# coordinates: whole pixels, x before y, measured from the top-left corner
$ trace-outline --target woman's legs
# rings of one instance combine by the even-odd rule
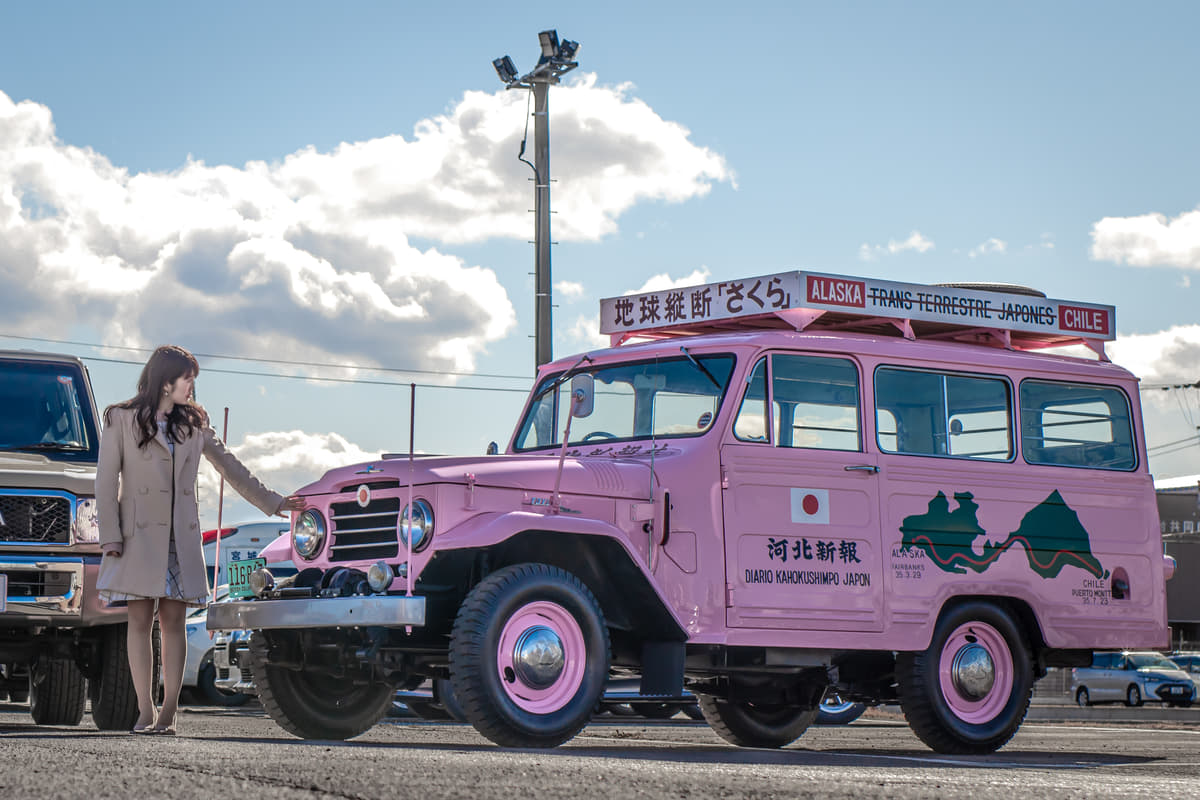
[[[164,694],[163,703],[159,717],[161,727],[174,725],[182,683],[187,651],[185,619],[188,607],[185,602],[163,598],[159,600],[158,615],[162,640]]]
[[[136,726],[140,728],[153,724],[155,717],[155,707],[153,689],[155,681],[152,636],[155,600],[150,599],[128,601],[127,649],[130,672],[138,700],[139,714]]]

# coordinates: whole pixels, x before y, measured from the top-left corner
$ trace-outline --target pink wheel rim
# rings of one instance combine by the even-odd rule
[[[552,602],[538,601],[523,606],[512,615],[505,624],[499,638],[496,663],[501,684],[510,700],[522,710],[535,714],[548,714],[563,708],[576,694],[583,682],[586,662],[586,647],[582,631],[577,621],[566,609]],[[524,635],[539,628],[547,629],[555,635],[562,645],[563,665],[561,671],[548,686],[540,687],[531,685],[524,680],[516,658],[516,650]]]
[[[970,724],[981,724],[994,720],[1010,700],[1015,680],[1013,661],[1009,646],[998,630],[985,623],[973,622],[959,626],[950,636],[943,647],[939,663],[939,677],[941,692],[951,712],[959,719]],[[973,696],[963,688],[955,678],[955,658],[964,651],[975,652],[975,648],[982,648],[991,660],[994,676],[990,688],[981,696]]]

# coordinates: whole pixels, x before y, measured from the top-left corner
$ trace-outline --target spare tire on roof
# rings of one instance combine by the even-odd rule
[[[1013,294],[1046,298],[1046,294],[1040,290],[1015,284],[980,282],[950,282],[946,283],[937,283],[932,285],[940,287]]]

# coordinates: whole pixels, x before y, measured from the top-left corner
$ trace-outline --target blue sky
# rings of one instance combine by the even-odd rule
[[[41,313],[1,308],[0,333],[139,347],[171,339],[200,352],[511,375],[511,380],[461,378],[457,383],[523,389],[532,368],[532,224],[525,167],[515,161],[524,99],[503,92],[489,62],[508,52],[522,71],[536,63],[538,30],[551,27],[581,43],[579,71],[551,95],[555,227],[556,355],[592,346],[584,332],[600,298],[639,288],[655,275],[723,278],[800,268],[909,281],[1006,281],[1036,286],[1051,296],[1115,304],[1122,340],[1112,351],[1148,382],[1191,382],[1200,377],[1200,342],[1191,273],[1200,268],[1200,159],[1196,155],[1195,44],[1200,8],[1190,3],[905,3],[611,3],[530,11],[490,3],[213,3],[194,8],[154,3],[24,4],[6,9],[0,80],[10,113],[0,117],[0,182],[23,211],[0,251],[0,285],[53,287],[64,299]],[[407,447],[407,388],[203,373],[197,391],[209,408],[232,407],[232,443],[281,490],[342,458]],[[418,395],[419,449],[474,453],[510,434],[522,394],[422,388]],[[1165,392],[1146,410],[1151,446],[1194,436],[1197,394]],[[89,361],[101,404],[130,394],[137,366]],[[48,347],[89,357],[140,360],[145,354],[0,338],[0,346]],[[1160,476],[1196,473],[1194,446],[1150,460]],[[409,380],[409,376],[316,369],[304,374],[375,380]],[[277,366],[207,358],[202,366],[275,373]],[[264,232],[272,210],[287,206],[292,233]],[[388,324],[355,318],[354,309],[377,299]],[[434,352],[436,341],[456,335],[457,350]],[[423,175],[421,165],[436,157],[443,168]],[[369,279],[361,263],[381,256]],[[460,302],[483,285],[477,304]]]

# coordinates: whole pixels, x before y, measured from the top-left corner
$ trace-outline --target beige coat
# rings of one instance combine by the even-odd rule
[[[174,533],[183,593],[188,598],[205,596],[208,588],[195,491],[201,453],[242,496],[266,514],[274,514],[284,499],[257,480],[220,441],[211,427],[196,431],[185,441],[176,443],[173,456],[161,431],[143,448],[137,447],[140,436],[132,409],[114,408],[101,440],[96,489],[101,544],[123,543],[123,556],[102,558],[97,588],[157,598],[164,595],[170,536]]]

